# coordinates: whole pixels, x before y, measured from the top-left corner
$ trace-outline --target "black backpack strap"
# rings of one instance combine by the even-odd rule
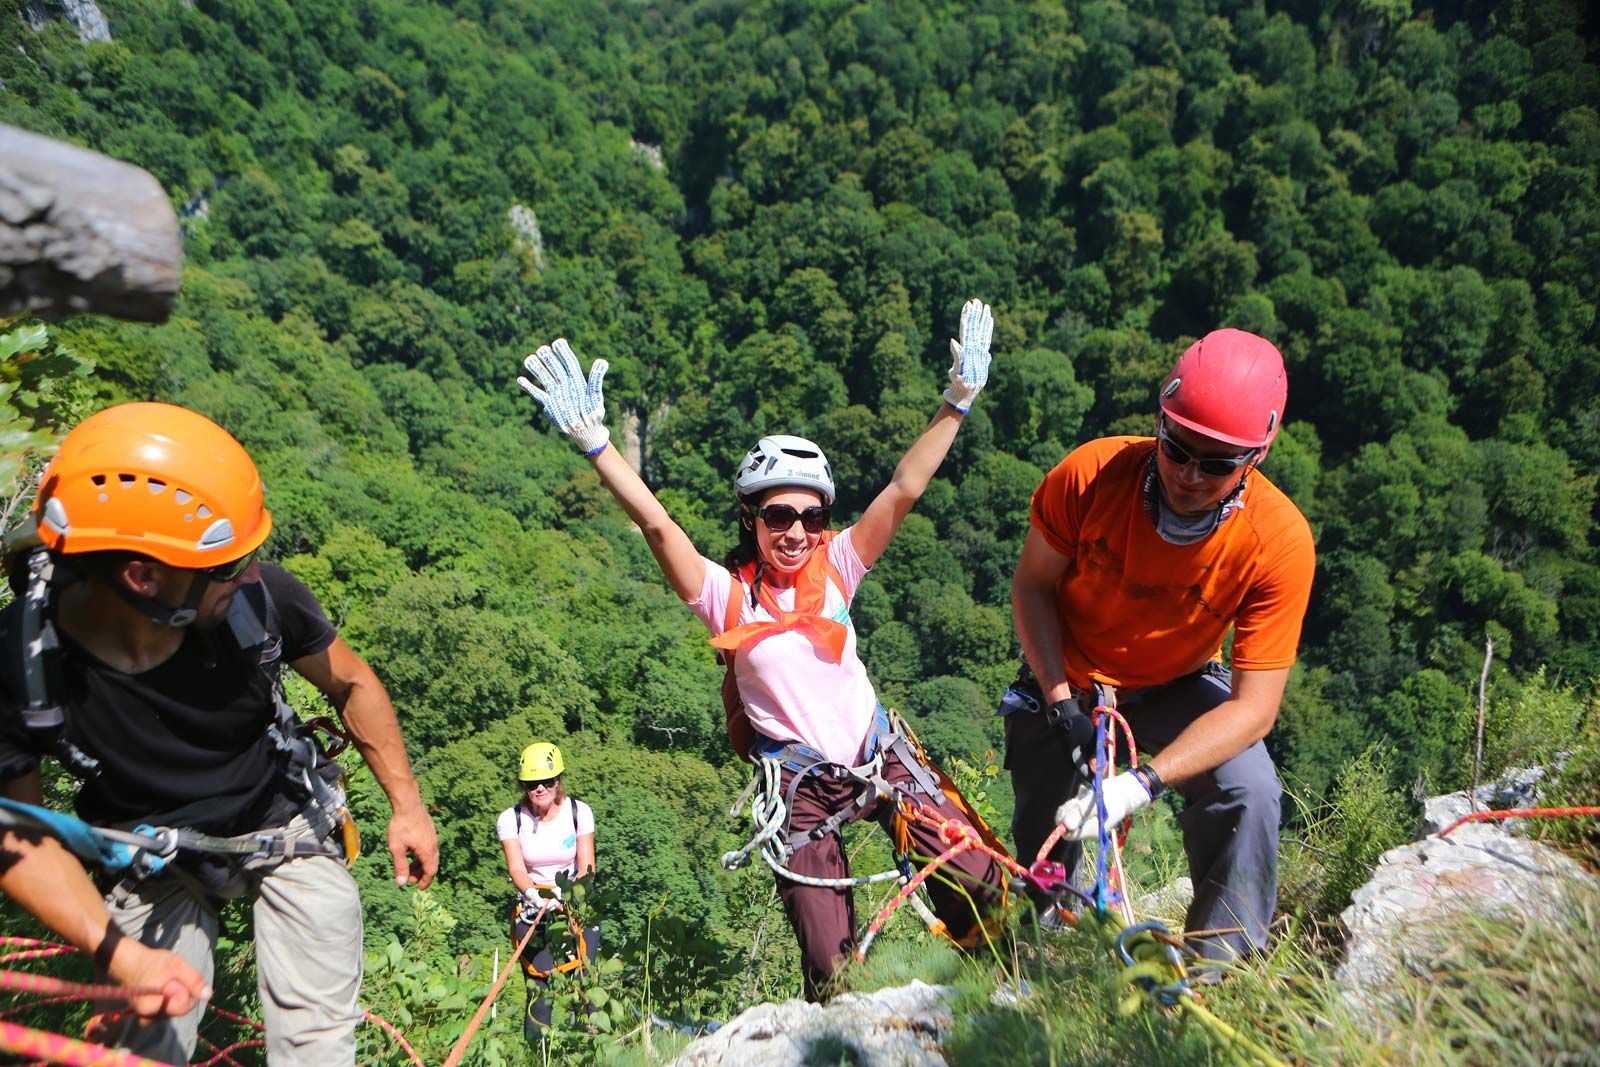
[[[60,731],[65,725],[65,711],[59,685],[54,685],[55,654],[60,647],[51,617],[51,602],[57,567],[55,559],[41,544],[28,551],[22,570],[25,575],[25,586],[19,598],[15,623],[8,636],[12,654],[19,658],[23,690],[21,703],[24,721],[29,730]]]

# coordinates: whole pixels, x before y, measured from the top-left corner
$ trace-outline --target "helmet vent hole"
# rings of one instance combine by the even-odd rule
[[[196,510],[196,514],[202,519],[210,517],[212,513],[210,509],[205,504],[200,504]]]
[[[1181,384],[1181,378],[1173,378],[1164,388],[1161,394],[1164,399],[1172,397],[1178,390]]]
[[[164,491],[166,487],[166,483],[153,478],[147,479],[146,484],[149,491],[152,495],[159,494]]]
[[[136,475],[128,473],[122,473],[118,475],[119,483],[122,488],[127,489],[133,487],[138,480]]]
[[[107,479],[104,474],[99,474],[91,476],[92,483],[97,487],[104,487]]]
[[[175,501],[180,505],[186,505],[189,501],[193,499],[192,494],[182,489],[175,489]]]

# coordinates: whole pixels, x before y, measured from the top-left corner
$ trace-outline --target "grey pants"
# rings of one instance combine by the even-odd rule
[[[275,1067],[336,1067],[355,1063],[355,1028],[362,1017],[357,1001],[362,971],[362,914],[356,885],[341,861],[326,857],[304,857],[236,875],[219,893],[227,899],[253,891],[257,984],[263,1008],[267,1059]],[[107,908],[120,929],[130,938],[177,953],[211,982],[214,976],[213,956],[220,920],[213,904],[191,879],[176,875],[157,875],[134,886],[120,885],[107,897]],[[128,1025],[109,1043],[162,1063],[187,1064],[193,1053],[205,1004],[181,1017],[148,1026]],[[312,836],[304,817],[295,817],[287,832],[300,837]]]
[[[1189,931],[1235,928],[1243,931],[1195,939],[1190,942],[1204,957],[1229,958],[1264,949],[1277,898],[1277,852],[1282,788],[1264,744],[1259,741],[1213,771],[1174,788],[1185,802],[1179,820],[1195,895],[1184,924]],[[1016,800],[1012,828],[1020,862],[1030,864],[1054,826],[1055,811],[1078,790],[1059,733],[1046,724],[1041,715],[1018,709],[1007,716],[1005,765],[1011,774]],[[1231,672],[1216,662],[1196,673],[1119,699],[1119,708],[1132,728],[1142,758],[1147,758],[1172,741],[1195,718],[1226,700],[1231,692]],[[1063,842],[1050,857],[1075,868],[1081,849],[1077,844]]]

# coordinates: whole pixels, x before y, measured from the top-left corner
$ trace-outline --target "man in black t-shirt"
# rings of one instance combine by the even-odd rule
[[[437,870],[438,841],[413,779],[392,705],[376,675],[339,637],[310,590],[286,572],[253,559],[272,527],[254,464],[236,440],[201,415],[164,404],[125,404],[98,413],[73,430],[45,472],[35,510],[40,540],[59,573],[46,600],[39,586],[0,612],[0,629],[12,635],[0,651],[0,792],[17,801],[40,802],[39,757],[52,754],[83,783],[76,810],[87,823],[128,829],[146,823],[224,837],[268,832],[274,852],[245,859],[183,855],[149,878],[123,880],[102,900],[75,859],[51,838],[12,829],[0,837],[0,888],[130,986],[160,990],[134,1005],[144,1014],[167,1016],[153,1025],[125,1028],[118,1043],[155,1060],[185,1064],[192,1053],[212,965],[220,900],[253,895],[258,975],[270,1063],[316,1067],[352,1063],[361,965],[361,910],[355,884],[335,854],[343,802],[329,765],[294,728],[275,677],[282,662],[317,686],[333,703],[394,809],[387,838],[398,884],[428,885]],[[53,652],[15,640],[42,627],[55,637]]]

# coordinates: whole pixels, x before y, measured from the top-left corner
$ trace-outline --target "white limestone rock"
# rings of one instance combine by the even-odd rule
[[[954,1023],[950,1005],[954,990],[914,981],[907,985],[866,994],[847,993],[822,1006],[796,999],[751,1007],[714,1033],[695,1040],[672,1062],[677,1067],[788,1067],[810,1062],[849,1063],[858,1067],[945,1067],[941,1041]]]

